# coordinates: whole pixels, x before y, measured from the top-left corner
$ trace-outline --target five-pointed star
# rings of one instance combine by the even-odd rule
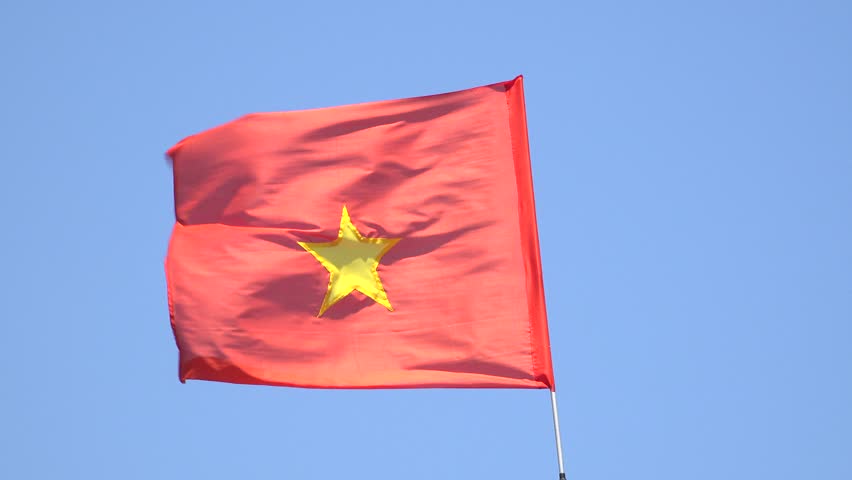
[[[378,274],[377,269],[382,256],[398,242],[399,238],[367,238],[362,236],[351,221],[347,210],[344,205],[340,222],[338,238],[330,242],[320,243],[297,242],[312,255],[330,272],[328,288],[318,315],[319,317],[330,307],[353,291],[357,290],[389,310],[393,310]]]

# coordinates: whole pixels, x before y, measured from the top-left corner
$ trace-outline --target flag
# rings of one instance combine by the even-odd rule
[[[166,259],[169,311],[179,351],[179,380],[196,379],[237,383],[320,388],[400,388],[455,387],[554,388],[546,318],[528,146],[522,76],[514,80],[446,94],[301,111],[252,114],[182,140],[167,152],[173,163],[176,219]]]

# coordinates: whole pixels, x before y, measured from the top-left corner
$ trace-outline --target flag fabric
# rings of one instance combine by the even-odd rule
[[[396,388],[455,387],[554,388],[531,177],[522,76],[514,80],[446,94],[302,111],[252,114],[182,140],[168,151],[173,163],[176,221],[169,245],[166,267],[170,316],[179,352],[179,378],[254,384],[322,388]]]

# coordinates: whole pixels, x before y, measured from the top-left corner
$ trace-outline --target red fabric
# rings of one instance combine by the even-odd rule
[[[166,263],[171,320],[180,354],[179,378],[255,384],[326,388],[494,387],[521,388],[554,388],[544,302],[521,77],[512,81],[441,95],[294,112],[253,114],[183,140],[168,151],[174,166],[176,220]],[[343,205],[362,236],[401,239],[381,258],[378,273],[394,311],[355,291],[317,316],[329,283],[329,272],[297,242],[328,242],[337,239]]]

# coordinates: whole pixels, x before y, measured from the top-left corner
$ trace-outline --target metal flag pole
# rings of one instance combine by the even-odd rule
[[[564,468],[562,447],[560,430],[559,427],[558,412],[556,396],[555,390],[551,390],[551,400],[553,416],[554,428],[555,433],[557,454],[559,470],[559,480],[566,480],[566,477]]]

